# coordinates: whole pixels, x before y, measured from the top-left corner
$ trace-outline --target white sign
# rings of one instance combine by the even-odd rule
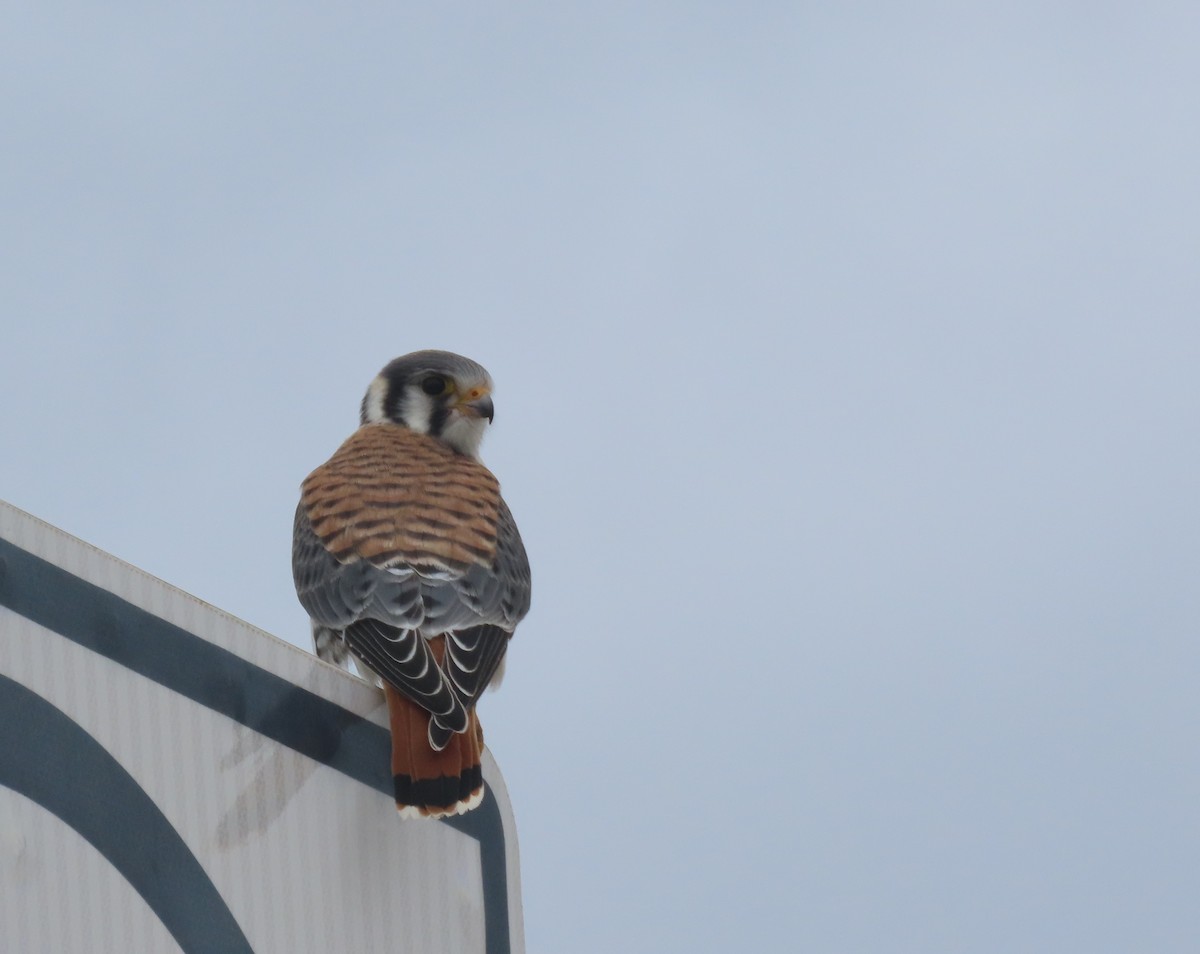
[[[500,771],[485,751],[486,800],[465,816],[439,822],[399,820],[392,800],[388,736],[381,692],[339,670],[0,502],[0,950],[33,954],[182,951],[191,954],[412,951],[522,954],[524,948],[514,821]]]

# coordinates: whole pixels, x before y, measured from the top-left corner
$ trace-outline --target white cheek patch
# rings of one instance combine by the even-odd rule
[[[363,417],[364,423],[376,423],[385,420],[385,400],[388,389],[388,381],[382,376],[378,376],[371,382],[363,402]]]
[[[423,434],[429,433],[434,406],[431,398],[418,387],[410,387],[406,389],[404,406],[401,410],[403,423],[415,432]]]

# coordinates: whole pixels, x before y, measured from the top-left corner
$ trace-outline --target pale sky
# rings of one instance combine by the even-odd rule
[[[1200,7],[1193,3],[258,5],[216,2],[188,7],[13,3],[0,16],[0,301],[0,497],[282,638],[309,645],[290,575],[291,520],[300,481],[352,431],[367,383],[390,358],[426,346],[463,352],[495,377],[497,418],[483,448],[523,531],[534,571],[533,609],[513,641],[505,683],[479,710],[518,817],[528,952],[807,950],[831,954],[1195,951],[1200,880],[1200,495],[1200,121]]]

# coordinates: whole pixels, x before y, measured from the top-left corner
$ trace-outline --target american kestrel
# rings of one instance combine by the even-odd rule
[[[482,736],[474,706],[500,669],[510,636],[530,606],[530,571],[522,540],[494,476],[478,459],[479,444],[493,416],[492,379],[481,365],[453,353],[429,350],[396,358],[372,381],[361,404],[360,428],[303,482],[294,524],[293,571],[299,600],[311,617],[318,656],[343,663],[347,648],[361,666],[381,678],[389,710],[396,805],[402,817],[441,817],[469,811],[482,801]]]

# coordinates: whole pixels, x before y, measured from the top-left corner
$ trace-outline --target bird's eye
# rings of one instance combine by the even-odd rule
[[[432,396],[438,396],[447,393],[450,387],[449,380],[441,375],[430,375],[423,380],[421,386],[425,394]]]

